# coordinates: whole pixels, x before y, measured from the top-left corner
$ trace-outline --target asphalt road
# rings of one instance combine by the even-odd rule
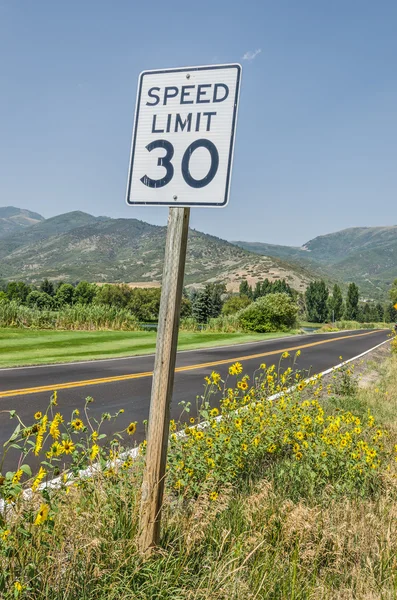
[[[90,404],[90,414],[99,419],[103,412],[115,413],[122,408],[126,411],[122,422],[138,421],[135,441],[142,441],[144,434],[143,421],[148,418],[152,370],[154,362],[154,355],[57,365],[49,365],[8,369],[0,369],[0,445],[7,440],[15,427],[15,420],[11,420],[5,411],[15,409],[25,423],[31,423],[35,411],[45,411],[53,390],[57,389],[59,409],[66,418],[74,408],[82,409],[86,396],[94,397],[94,403]],[[237,345],[187,351],[178,353],[171,416],[178,420],[181,410],[179,403],[183,401],[195,403],[196,396],[202,393],[205,376],[215,370],[226,376],[229,365],[236,361],[242,362],[246,373],[252,375],[262,362],[278,364],[281,354],[287,350],[293,354],[300,348],[301,354],[296,363],[296,368],[311,374],[319,373],[339,363],[341,355],[345,360],[358,355],[387,339],[390,332],[386,330],[368,331],[362,330],[353,332],[340,332],[336,334],[318,334],[298,336]],[[121,423],[107,426],[107,432],[121,430]],[[285,368],[291,363],[289,358],[282,363]]]

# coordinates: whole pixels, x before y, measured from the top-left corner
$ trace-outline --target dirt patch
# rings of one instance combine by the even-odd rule
[[[374,370],[370,370],[367,372],[362,373],[360,378],[358,382],[359,386],[359,387],[364,389],[369,387],[373,384],[375,383],[378,378],[378,372]]]
[[[126,283],[127,286],[131,288],[159,288],[161,287],[161,283],[157,281],[149,281],[147,282],[134,282]],[[106,284],[117,285],[121,285],[120,283],[102,282],[97,282],[96,285],[101,286]]]
[[[390,348],[390,344],[387,343],[374,350],[356,361],[352,361],[355,367],[354,370],[354,377],[357,378],[359,387],[364,389],[370,387],[379,377],[379,372],[376,367],[386,360],[390,355],[391,350]],[[324,388],[326,391],[326,385],[331,382],[333,373],[331,373],[323,378]],[[327,395],[325,390],[323,396]]]

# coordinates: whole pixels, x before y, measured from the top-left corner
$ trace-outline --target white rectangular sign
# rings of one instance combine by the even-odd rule
[[[139,79],[126,202],[131,205],[204,206],[224,207],[227,203],[229,195],[241,75],[241,66],[237,64],[218,65],[148,71],[142,72]]]

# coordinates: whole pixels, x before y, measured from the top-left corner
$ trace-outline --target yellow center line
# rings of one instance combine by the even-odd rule
[[[101,378],[33,387],[22,389],[17,389],[0,392],[0,398],[2,398],[48,392],[59,390],[90,386],[136,379],[151,377],[153,373],[152,371]],[[366,336],[379,332],[375,330],[366,333],[347,335],[302,345],[259,353],[209,362],[178,367],[174,370],[177,372],[182,372],[194,370],[245,361],[283,353],[284,352],[291,352],[322,345],[336,342],[342,340]]]

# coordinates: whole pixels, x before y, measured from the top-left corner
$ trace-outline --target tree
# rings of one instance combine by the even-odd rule
[[[397,279],[395,279],[389,292],[390,299],[393,306],[396,304],[397,304]]]
[[[131,300],[132,290],[125,284],[116,285],[114,284],[105,284],[99,287],[97,293],[94,300],[96,304],[100,304],[109,306],[113,306],[119,308],[125,308]]]
[[[261,291],[261,296],[264,296],[268,294],[268,293],[272,293],[272,284],[267,277],[266,279],[262,282]]]
[[[267,294],[267,295],[258,299],[240,312],[238,318],[243,328],[248,331],[265,332],[284,330],[292,328],[296,324],[296,320],[298,312],[298,307],[288,294],[284,293]]]
[[[296,293],[289,285],[284,279],[281,280],[277,280],[273,282],[273,283],[269,285],[271,286],[270,293],[286,293],[291,296],[291,298],[295,299],[296,295]]]
[[[99,287],[95,284],[88,283],[87,281],[82,281],[78,283],[75,289],[74,296],[75,302],[79,304],[87,305],[92,303],[95,297]]]
[[[59,306],[72,305],[74,301],[74,292],[75,292],[74,288],[71,284],[63,283],[59,286],[58,286],[54,297],[57,305]]]
[[[251,300],[247,296],[243,295],[233,295],[224,302],[222,309],[222,314],[227,315],[232,315],[245,308],[250,304],[251,304]]]
[[[324,280],[319,280],[310,283],[305,293],[307,316],[309,321],[317,323],[322,323],[326,321],[328,314],[328,300],[329,292]]]
[[[351,320],[357,320],[359,313],[359,309],[358,305],[359,301],[359,290],[358,286],[354,283],[350,283],[348,289],[348,293],[347,293],[345,313],[346,319]]]
[[[210,317],[212,309],[211,304],[211,299],[208,294],[206,289],[199,291],[196,293],[192,302],[192,315],[195,320],[199,323],[203,324],[207,323]]]
[[[37,308],[41,310],[46,310],[44,309],[50,310],[54,308],[54,298],[45,292],[40,291],[36,290],[32,290],[34,291],[30,292],[26,300],[26,304],[32,308]]]
[[[188,296],[187,295],[183,295],[181,301],[180,317],[183,318],[191,317],[192,315],[192,303]]]
[[[223,305],[223,301],[222,297],[226,294],[226,285],[223,283],[218,283],[214,282],[214,283],[207,284],[205,289],[207,294],[209,298],[209,304],[210,308],[209,315],[210,318],[214,318],[218,317],[221,313]]]
[[[298,313],[299,319],[306,320],[307,316],[306,303],[305,294],[301,292],[297,293],[296,301],[298,308]]]
[[[131,291],[130,301],[129,299],[128,307],[140,321],[147,322],[158,320],[161,294],[161,288],[133,288]]]
[[[328,299],[329,314],[330,318],[336,321],[340,320],[342,318],[344,310],[343,303],[343,298],[341,289],[339,285],[335,284],[332,291],[332,296]]]
[[[362,305],[359,305],[358,317],[358,321],[362,323],[368,323],[372,321],[372,313],[370,304],[366,302]]]
[[[384,317],[385,321],[390,323],[392,322],[396,322],[397,320],[397,311],[394,307],[393,303],[388,303],[385,308],[384,311]]]
[[[10,301],[15,301],[21,303],[25,303],[28,295],[31,290],[30,286],[23,282],[19,281],[20,282],[9,282],[6,289],[6,293]]]
[[[382,319],[379,319],[379,314],[377,308],[375,304],[371,302],[369,306],[369,310],[368,315],[370,319],[369,323],[370,322],[378,322]]]
[[[253,298],[256,299],[262,296],[262,285],[260,281],[257,281],[257,282],[253,291]]]
[[[0,291],[0,305],[2,304],[9,303],[9,299],[7,295],[4,291]]]
[[[383,322],[385,317],[384,308],[380,302],[379,302],[375,305],[376,315],[376,322]]]
[[[244,279],[241,283],[239,287],[239,291],[240,295],[245,295],[249,297],[251,299],[253,298],[253,294],[252,287],[248,284],[247,280]]]
[[[54,286],[53,282],[50,282],[47,278],[45,279],[44,279],[40,285],[40,291],[46,293],[51,296],[54,296],[55,292]]]

